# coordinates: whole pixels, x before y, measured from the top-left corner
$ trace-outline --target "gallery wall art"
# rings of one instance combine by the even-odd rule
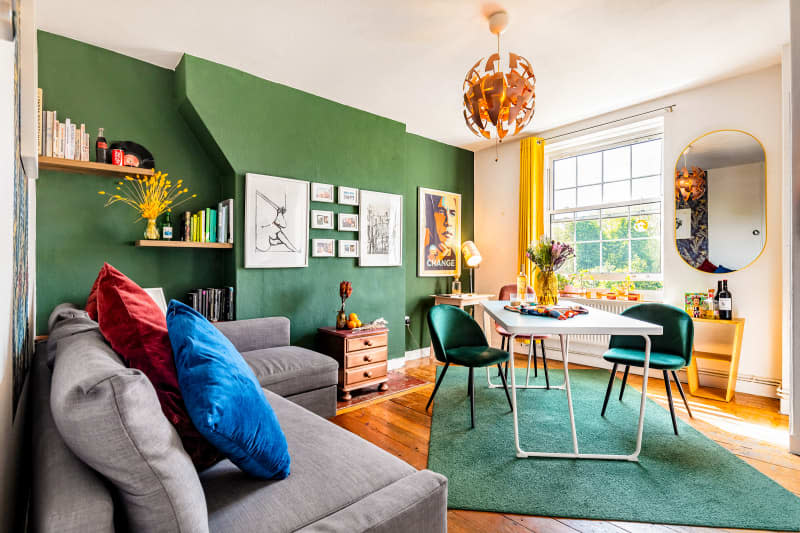
[[[308,263],[309,219],[309,182],[287,178],[247,173],[246,178],[245,205],[245,268],[275,268],[306,267]]]
[[[460,275],[461,235],[461,194],[420,187],[418,203],[418,275],[422,277],[449,276],[456,276]]]
[[[359,237],[359,266],[400,266],[402,262],[403,221],[403,197],[400,195],[361,190],[360,194],[359,217],[360,230]]]

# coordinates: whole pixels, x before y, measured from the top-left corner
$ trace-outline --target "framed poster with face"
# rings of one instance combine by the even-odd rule
[[[340,213],[338,215],[338,231],[358,231],[359,228],[358,223],[358,214]]]
[[[334,202],[334,186],[330,184],[317,183],[315,182],[311,184],[311,201],[319,202],[332,203]]]
[[[338,203],[346,205],[359,205],[359,200],[358,196],[359,191],[357,188],[353,188],[340,186],[338,188]]]
[[[311,210],[311,229],[334,229],[334,217],[333,212],[329,211],[317,210]]]
[[[338,257],[346,257],[353,258],[358,257],[358,241],[354,240],[338,240]]]
[[[312,239],[312,257],[335,257],[335,239]]]
[[[403,195],[361,190],[360,194],[359,217],[359,266],[402,266],[403,216]]]
[[[461,233],[461,194],[419,187],[419,194],[418,277],[456,276],[460,275]]]

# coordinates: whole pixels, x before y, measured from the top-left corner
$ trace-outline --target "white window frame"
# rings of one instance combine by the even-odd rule
[[[624,281],[628,275],[632,281],[664,281],[664,220],[664,192],[667,179],[664,173],[664,138],[663,116],[609,129],[578,137],[570,137],[562,141],[545,144],[545,163],[546,175],[544,207],[544,215],[546,232],[551,235],[551,217],[555,214],[633,206],[650,203],[658,203],[660,207],[660,247],[661,273],[592,272],[592,278],[601,281]],[[662,155],[660,196],[654,197],[556,210],[552,208],[554,193],[553,178],[553,164],[557,160],[657,139],[662,139]],[[652,297],[661,297],[663,290],[657,291],[637,291]]]

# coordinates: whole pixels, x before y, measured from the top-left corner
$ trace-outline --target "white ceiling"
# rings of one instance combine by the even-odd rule
[[[462,115],[462,81],[469,67],[496,47],[494,36],[490,34],[484,16],[500,4],[465,0],[317,0],[313,1],[209,0],[139,0],[135,2],[75,0],[37,0],[38,28],[80,40],[172,69],[185,52],[407,124],[409,132],[477,151],[492,144],[475,137],[465,126]],[[501,46],[525,56],[533,63],[536,80],[536,113],[526,131],[537,132],[779,62],[781,45],[789,41],[788,0],[560,0],[555,2],[507,0],[502,3],[512,19]]]

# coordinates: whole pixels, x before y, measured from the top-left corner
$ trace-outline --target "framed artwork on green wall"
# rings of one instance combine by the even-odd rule
[[[420,187],[419,191],[418,216],[418,277],[454,276],[460,275],[461,232],[461,209],[462,203],[460,194]]]
[[[403,199],[401,195],[362,190],[360,194],[359,217],[359,266],[402,266],[403,215]]]
[[[309,182],[286,178],[247,173],[245,187],[245,268],[279,268],[306,267],[308,263],[309,219]]]

